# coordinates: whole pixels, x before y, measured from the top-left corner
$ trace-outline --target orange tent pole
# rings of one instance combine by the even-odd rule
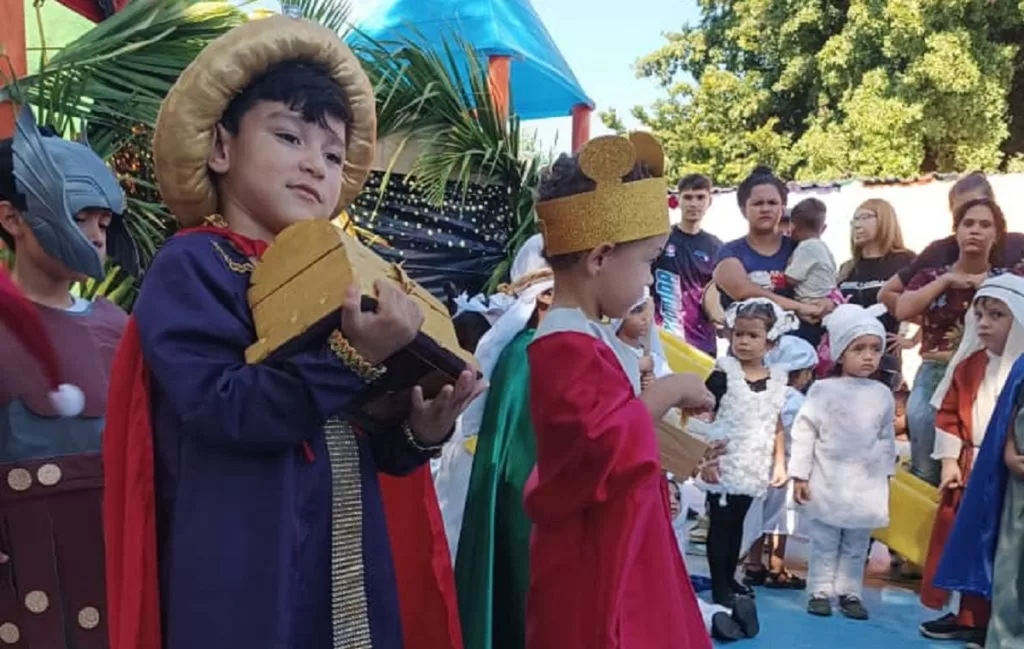
[[[488,78],[492,100],[503,117],[507,117],[509,113],[510,94],[509,90],[511,57],[506,55],[494,55],[488,57]]]
[[[0,0],[0,51],[4,55],[0,62],[0,80],[10,82],[12,73],[17,77],[24,76],[27,72],[26,35],[24,7],[24,0]],[[0,138],[12,137],[14,130],[15,108],[11,102],[1,102],[0,107]]]
[[[572,107],[572,150],[574,153],[579,151],[590,138],[590,120],[592,112],[592,108],[585,104],[578,104]]]

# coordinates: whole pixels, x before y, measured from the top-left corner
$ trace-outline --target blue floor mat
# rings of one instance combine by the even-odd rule
[[[757,588],[757,602],[761,631],[757,638],[728,644],[739,649],[882,649],[894,648],[907,649],[960,649],[963,644],[931,641],[919,636],[918,627],[922,621],[937,617],[936,612],[923,608],[914,592],[890,586],[880,588],[865,586],[864,602],[872,617],[866,621],[855,621],[847,619],[836,612],[831,618],[814,617],[806,613],[807,592]]]

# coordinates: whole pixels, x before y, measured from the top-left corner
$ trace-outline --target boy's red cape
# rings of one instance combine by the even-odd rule
[[[139,335],[134,319],[130,319],[116,354],[110,379],[106,425],[103,437],[103,456],[105,471],[104,517],[110,649],[160,649],[162,644],[157,551],[153,444],[149,394],[149,375],[143,358]],[[421,649],[463,649],[451,559],[428,465],[409,476],[400,478],[379,476],[396,574],[405,647]],[[268,245],[222,228],[202,227],[183,231],[177,236],[197,232],[215,233],[228,239],[246,256],[260,258]]]

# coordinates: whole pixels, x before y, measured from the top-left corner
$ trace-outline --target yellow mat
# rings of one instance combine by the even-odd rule
[[[890,484],[889,528],[874,531],[873,537],[917,566],[923,566],[927,554],[932,528],[939,502],[939,494],[937,488],[910,473],[906,468],[899,466]]]
[[[662,329],[659,329],[659,336],[665,353],[666,361],[673,372],[678,373],[693,373],[699,376],[702,380],[706,380],[715,367],[715,360],[703,352],[693,347],[678,337]]]

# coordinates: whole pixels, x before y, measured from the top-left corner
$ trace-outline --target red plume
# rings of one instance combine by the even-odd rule
[[[39,363],[51,391],[50,398],[59,415],[69,417],[79,415],[84,408],[84,396],[80,389],[75,386],[61,383],[59,358],[45,327],[36,306],[26,298],[13,282],[5,270],[0,269],[0,321]]]

